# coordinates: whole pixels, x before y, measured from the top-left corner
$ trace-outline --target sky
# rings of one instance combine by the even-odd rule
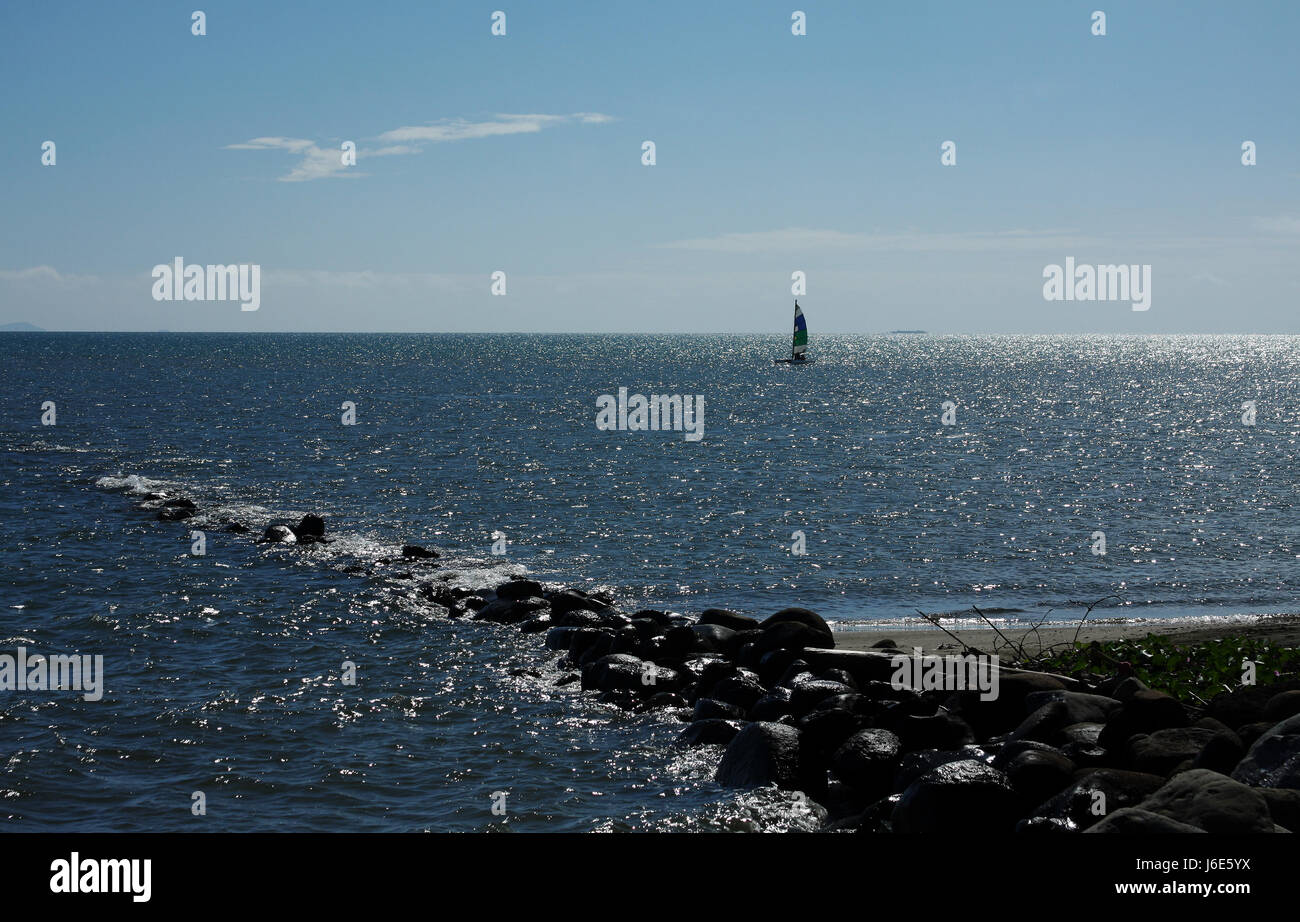
[[[917,328],[946,333],[1300,333],[1300,54],[1300,2],[867,2],[447,2],[61,2],[0,3],[0,323],[29,322],[50,330],[533,332],[784,332],[790,324],[793,272],[805,273],[804,309],[813,335]],[[181,257],[186,264],[260,266],[260,307],[248,312],[232,301],[155,300],[153,269]],[[1128,301],[1046,301],[1046,266],[1076,264],[1151,265],[1150,309],[1135,312]],[[792,35],[792,11],[806,13],[806,35]],[[1255,142],[1256,165],[1242,165],[1242,142]],[[194,9],[205,12],[206,35],[192,34]],[[1106,12],[1106,35],[1094,35],[1093,10]],[[955,166],[940,162],[944,141],[956,144]],[[343,142],[356,144],[356,165],[342,165]],[[44,141],[55,142],[55,165],[42,164]],[[505,13],[505,35],[491,34],[496,10]],[[643,164],[643,142],[655,143],[655,165]],[[492,294],[494,272],[504,272],[505,294]]]

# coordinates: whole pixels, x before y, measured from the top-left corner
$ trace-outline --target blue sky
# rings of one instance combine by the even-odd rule
[[[1300,4],[1289,2],[768,3],[237,3],[44,3],[1,6],[0,105],[0,322],[29,321],[50,329],[774,332],[788,325],[792,270],[808,273],[804,304],[814,334],[919,327],[942,332],[1300,332],[1300,126],[1296,106]],[[193,263],[257,263],[263,270],[260,311],[224,302],[157,302],[150,296],[152,267],[180,256]],[[1152,264],[1152,309],[1134,313],[1125,302],[1045,302],[1042,268],[1070,256],[1080,263]],[[361,150],[356,167],[331,166],[344,139]],[[939,165],[942,141],[957,142],[957,166]],[[791,35],[791,10],[806,11],[808,35]],[[207,36],[190,34],[192,9],[207,13]],[[507,295],[489,294],[492,271],[507,272]],[[1107,12],[1107,35],[1090,34],[1092,10]],[[1241,166],[1242,141],[1257,143],[1258,165]],[[57,165],[41,166],[42,141],[57,142]],[[489,34],[495,9],[507,13],[507,36]],[[657,165],[641,165],[642,141],[656,142]]]

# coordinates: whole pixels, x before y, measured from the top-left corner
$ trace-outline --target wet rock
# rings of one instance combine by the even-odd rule
[[[1257,739],[1232,773],[1232,778],[1245,784],[1255,786],[1300,789],[1300,715],[1295,715],[1277,724]]]
[[[977,741],[973,730],[961,717],[941,709],[933,715],[925,716],[901,713],[895,709],[884,713],[878,722],[899,736],[906,750],[923,749],[954,750]]]
[[[1061,751],[1055,747],[1037,741],[1027,740],[1018,740],[1005,742],[997,751],[991,765],[1005,771],[1009,763],[1017,756],[1024,752],[1042,752],[1063,755]]]
[[[1031,809],[1059,793],[1072,784],[1076,765],[1061,753],[1028,750],[1018,754],[1007,763],[1006,774],[1024,805]]]
[[[710,698],[700,698],[695,702],[694,717],[695,721],[701,721],[713,719],[732,720],[739,720],[744,717],[744,713],[739,707]]]
[[[197,506],[192,500],[182,497],[165,500],[162,504],[163,508],[186,509],[192,511],[197,511]]]
[[[853,676],[845,670],[836,668],[832,668],[822,672],[822,673],[816,677],[827,681],[838,682],[856,691],[858,687],[857,683]]]
[[[734,787],[751,787],[772,784],[787,790],[809,790],[814,787],[803,763],[798,730],[783,724],[766,722],[752,722],[739,732],[729,744],[716,772],[717,783]]]
[[[544,596],[544,588],[538,581],[518,578],[512,579],[497,586],[496,592],[497,598],[517,600]],[[403,548],[404,556],[407,548]]]
[[[741,730],[741,725],[738,721],[723,719],[702,719],[694,721],[678,735],[673,745],[678,748],[684,748],[702,745],[728,745]]]
[[[793,714],[791,703],[792,694],[789,688],[776,687],[757,701],[749,712],[749,719],[757,721],[776,721],[785,716]]]
[[[297,538],[293,531],[286,525],[272,525],[267,527],[263,535],[263,541],[274,543],[296,543]]]
[[[716,683],[711,692],[712,697],[737,707],[744,713],[748,713],[760,699],[766,696],[767,692],[756,675],[747,670],[743,670]]]
[[[880,729],[860,729],[849,737],[835,752],[831,761],[831,768],[836,777],[861,796],[875,800],[890,793],[890,786],[901,759],[901,743],[897,736],[889,731]]]
[[[508,670],[508,674],[513,677],[527,677],[537,679],[542,678],[541,673],[533,669],[528,668],[516,667]]]
[[[599,597],[591,596],[579,590],[571,589],[565,589],[550,596],[549,600],[553,613],[558,617],[572,611],[586,611],[599,612],[609,609],[608,603]]]
[[[1222,692],[1212,698],[1204,713],[1208,717],[1218,720],[1233,730],[1238,730],[1245,725],[1265,721],[1264,712],[1268,702],[1277,691],[1267,686],[1251,685],[1237,688],[1229,692]]]
[[[406,544],[401,547],[401,556],[405,559],[409,560],[416,559],[434,559],[440,556],[437,552],[417,545]]]
[[[918,779],[934,768],[953,762],[975,760],[983,761],[985,753],[975,745],[953,750],[926,749],[904,752],[892,782],[892,789],[897,792],[903,791]]]
[[[664,708],[681,709],[686,707],[686,701],[682,696],[674,692],[663,691],[654,694],[643,702],[642,710],[651,710]]]
[[[1202,769],[1195,769],[1177,774],[1141,804],[1142,809],[1198,828],[1213,834],[1235,835],[1271,832],[1274,824],[1270,816],[1267,803],[1259,793],[1248,786],[1217,773]]]
[[[1204,833],[1202,829],[1173,819],[1166,816],[1135,807],[1120,808],[1085,831],[1092,834],[1157,835]]]
[[[756,629],[760,626],[757,619],[727,610],[717,609],[708,609],[701,614],[697,624],[702,625],[718,625],[737,632]]]
[[[1136,806],[1165,783],[1165,779],[1160,776],[1123,770],[1104,768],[1081,771],[1072,784],[1034,810],[1032,816],[1067,819],[1082,829],[1087,829],[1101,820],[1105,815],[1126,807]]]
[[[584,690],[598,689],[604,692],[617,691],[639,691],[644,687],[642,679],[644,668],[643,661],[633,656],[625,654],[608,654],[583,666],[582,671],[582,686]]]
[[[191,507],[172,507],[164,506],[164,508],[159,509],[156,515],[157,519],[161,521],[181,521],[195,516],[197,513],[195,509]]]
[[[581,677],[579,673],[575,672],[571,672],[557,680],[554,684],[557,687],[563,687],[580,681]]]
[[[689,647],[688,652],[701,652],[725,654],[734,650],[739,644],[737,632],[729,628],[715,624],[703,625],[697,624],[686,629],[694,634],[694,638]],[[665,639],[667,639],[670,632],[665,632]],[[671,631],[683,630],[675,628]]]
[[[1032,739],[1052,744],[1068,742],[1061,733],[1066,727],[1083,723],[1100,723],[1121,706],[1119,701],[1105,697],[1064,691],[1030,693],[1025,700],[1026,706],[1034,709],[1011,734],[1012,739]]]
[[[512,624],[524,621],[536,612],[546,607],[546,601],[540,598],[523,599],[519,600],[498,598],[484,605],[475,615],[476,620],[505,624]]]
[[[818,679],[814,679],[799,684],[792,688],[791,706],[794,714],[801,715],[806,714],[827,698],[837,695],[852,693],[852,688],[837,682],[832,682]]]
[[[528,634],[542,633],[548,631],[552,625],[552,620],[550,614],[545,612],[540,612],[531,616],[520,624],[521,633]]]
[[[760,653],[764,653],[779,649],[800,650],[806,648],[833,648],[834,641],[828,630],[823,632],[798,621],[786,621],[772,622],[770,618],[764,625],[759,635],[753,642],[755,650]]]
[[[1017,798],[1006,775],[981,761],[963,760],[944,764],[930,770],[915,781],[903,793],[890,817],[894,830],[902,834],[925,833],[965,834],[975,827],[989,833],[1012,832],[1019,818]]]
[[[325,537],[325,522],[321,516],[314,514],[308,514],[303,516],[298,524],[293,530],[300,542],[305,535],[319,539]]]
[[[246,524],[242,522],[231,522],[226,526],[226,531],[237,534],[245,534],[251,531],[251,528]],[[364,571],[364,567],[361,567],[360,570]]]

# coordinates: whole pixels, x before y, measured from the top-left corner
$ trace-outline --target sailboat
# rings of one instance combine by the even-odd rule
[[[807,356],[807,347],[808,337],[806,321],[796,299],[794,307],[794,325],[791,354],[789,358],[774,359],[774,364],[809,364],[816,360]]]

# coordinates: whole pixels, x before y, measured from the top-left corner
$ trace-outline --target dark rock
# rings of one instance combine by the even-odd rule
[[[995,767],[1006,771],[1007,765],[1017,756],[1024,752],[1041,752],[1059,755],[1063,754],[1060,750],[1047,744],[1030,740],[1018,740],[1007,742],[1000,747],[991,763]]]
[[[740,723],[734,720],[718,719],[703,719],[694,721],[678,735],[673,745],[679,748],[683,748],[702,745],[728,745],[742,729]]]
[[[497,586],[496,591],[497,598],[517,600],[544,596],[544,588],[538,581],[527,579],[513,579]],[[405,557],[407,548],[403,547],[403,553]],[[413,556],[423,556],[421,555],[409,555]]]
[[[619,691],[641,691],[645,686],[642,678],[645,673],[645,663],[636,657],[624,654],[609,654],[587,664],[582,667],[582,686],[584,690],[598,689],[604,692]]]
[[[574,589],[566,589],[552,595],[549,599],[553,613],[558,616],[563,615],[571,611],[581,610],[597,612],[607,610],[610,606],[603,600]]]
[[[579,673],[573,672],[574,673],[569,673],[559,679],[554,683],[556,687],[563,687],[580,681],[581,677]]]
[[[1245,754],[1245,748],[1240,738],[1232,730],[1213,731],[1213,734],[1202,749],[1194,758],[1192,767],[1207,769],[1229,776]]]
[[[231,533],[244,534],[251,531],[250,527],[246,524],[241,522],[232,522],[227,525],[226,530]],[[358,570],[364,571],[363,567]]]
[[[700,698],[695,702],[694,713],[694,721],[701,721],[714,719],[731,720],[741,720],[744,716],[744,712],[739,707],[710,698]]]
[[[903,791],[918,779],[936,767],[953,762],[973,760],[983,761],[984,752],[977,747],[971,746],[953,750],[943,750],[929,749],[904,752],[892,783],[892,789],[897,792]]]
[[[875,729],[861,729],[848,738],[835,752],[831,761],[831,767],[837,778],[846,784],[857,794],[875,800],[890,793],[890,785],[901,758],[901,743],[897,736],[887,730]]]
[[[1264,712],[1268,702],[1277,691],[1266,686],[1251,685],[1239,687],[1229,692],[1221,692],[1212,699],[1205,711],[1205,716],[1218,720],[1233,730],[1238,730],[1245,725],[1265,721]]]
[[[1084,832],[1098,834],[1115,833],[1125,835],[1159,835],[1203,833],[1204,830],[1159,814],[1135,807],[1119,808]]]
[[[282,525],[272,525],[267,527],[263,535],[263,540],[267,542],[278,543],[296,543],[297,538],[293,531],[288,526]]]
[[[794,621],[781,621],[765,626],[760,635],[753,641],[756,652],[764,653],[779,649],[800,650],[806,648],[833,648],[834,641],[828,630],[823,633],[805,624]]]
[[[1030,750],[1021,752],[1010,760],[1006,768],[1006,773],[1013,787],[1021,798],[1021,802],[1030,809],[1058,794],[1073,782],[1073,775],[1076,767],[1072,761],[1060,753]]]
[[[852,693],[853,689],[840,683],[815,679],[798,684],[792,690],[791,706],[794,714],[799,715],[805,714],[810,711],[825,699],[837,695]]]
[[[546,604],[543,599],[537,598],[516,600],[510,599],[498,598],[486,604],[475,614],[475,619],[495,623],[512,624],[524,621],[536,612],[544,608]]]
[[[688,652],[703,652],[724,654],[732,651],[739,645],[737,632],[729,628],[715,624],[703,625],[698,624],[686,629],[694,633],[695,638]],[[683,629],[674,628],[664,634],[666,641],[670,632]]]
[[[1218,773],[1202,769],[1195,769],[1177,774],[1141,804],[1142,809],[1196,827],[1213,834],[1233,835],[1272,832],[1274,826],[1265,800],[1258,792],[1247,786]]]
[[[308,514],[302,517],[299,523],[293,530],[300,541],[306,534],[318,538],[323,538],[325,534],[325,521],[320,515]]]
[[[733,705],[748,713],[760,699],[768,694],[756,676],[746,670],[737,674],[717,682],[709,693],[716,699]]]
[[[892,814],[891,821],[895,832],[907,834],[918,833],[965,834],[976,827],[987,833],[1011,832],[1019,818],[1016,794],[1004,773],[981,761],[964,760],[944,764],[932,769],[912,783],[903,793]]]
[[[1189,722],[1185,708],[1177,699],[1158,691],[1137,691],[1117,709],[1110,713],[1098,742],[1105,749],[1124,751],[1130,738],[1141,733],[1152,733],[1158,730],[1185,727]]]
[[[925,749],[954,750],[977,741],[974,732],[961,717],[941,709],[937,713],[927,716],[901,713],[896,710],[885,712],[880,719],[880,725],[889,729],[899,736],[906,750]]]
[[[1090,828],[1106,815],[1122,808],[1136,806],[1166,782],[1161,776],[1115,769],[1103,768],[1081,770],[1072,784],[1034,810],[1032,815],[1068,819],[1082,829]]]
[[[1300,690],[1291,690],[1278,693],[1269,699],[1264,709],[1264,718],[1269,721],[1281,722],[1300,713]]]
[[[550,614],[545,612],[538,612],[520,624],[520,628],[521,632],[527,634],[541,633],[549,630],[552,625],[552,620]]]
[[[197,511],[197,505],[191,500],[187,498],[181,497],[180,498],[168,499],[161,504],[163,508],[185,509],[193,511]]]
[[[832,668],[826,670],[817,677],[827,681],[838,682],[856,691],[858,687],[856,681],[852,675],[843,669]]]
[[[686,707],[686,701],[682,696],[674,692],[663,691],[655,693],[649,698],[645,700],[642,706],[643,710],[651,710],[665,708],[681,709]]]
[[[874,648],[898,649],[897,643],[893,640],[888,638],[884,638],[872,644],[873,649]]]
[[[540,672],[533,669],[525,668],[511,668],[507,673],[513,677],[528,677],[538,679],[542,677]]]
[[[1295,715],[1277,724],[1257,739],[1232,773],[1232,779],[1252,786],[1300,789],[1300,715]]]
[[[1283,788],[1260,787],[1255,789],[1265,800],[1274,823],[1294,833],[1300,833],[1300,791]]]
[[[1154,774],[1168,775],[1184,761],[1194,759],[1216,734],[1214,730],[1191,727],[1180,727],[1155,731],[1151,734],[1140,734],[1130,738],[1128,742],[1128,753],[1130,764],[1134,770]]]
[[[427,549],[421,546],[408,544],[401,547],[401,554],[404,559],[434,559],[440,556],[438,552]],[[540,592],[530,594],[534,595],[540,595]]]
[[[196,510],[190,508],[180,507],[173,508],[163,508],[158,511],[156,515],[157,519],[161,521],[181,521],[192,517],[196,515]]]
[[[777,687],[756,702],[749,713],[749,719],[756,721],[778,721],[781,717],[794,714],[791,704],[792,692],[787,688]]]
[[[752,722],[739,732],[729,745],[716,772],[717,783],[735,787],[749,787],[773,784],[787,790],[808,790],[812,787],[803,764],[798,730],[783,724],[766,722]]]
[[[718,625],[739,632],[758,628],[759,622],[754,618],[726,610],[718,609],[708,609],[701,614],[697,624],[702,625]]]

